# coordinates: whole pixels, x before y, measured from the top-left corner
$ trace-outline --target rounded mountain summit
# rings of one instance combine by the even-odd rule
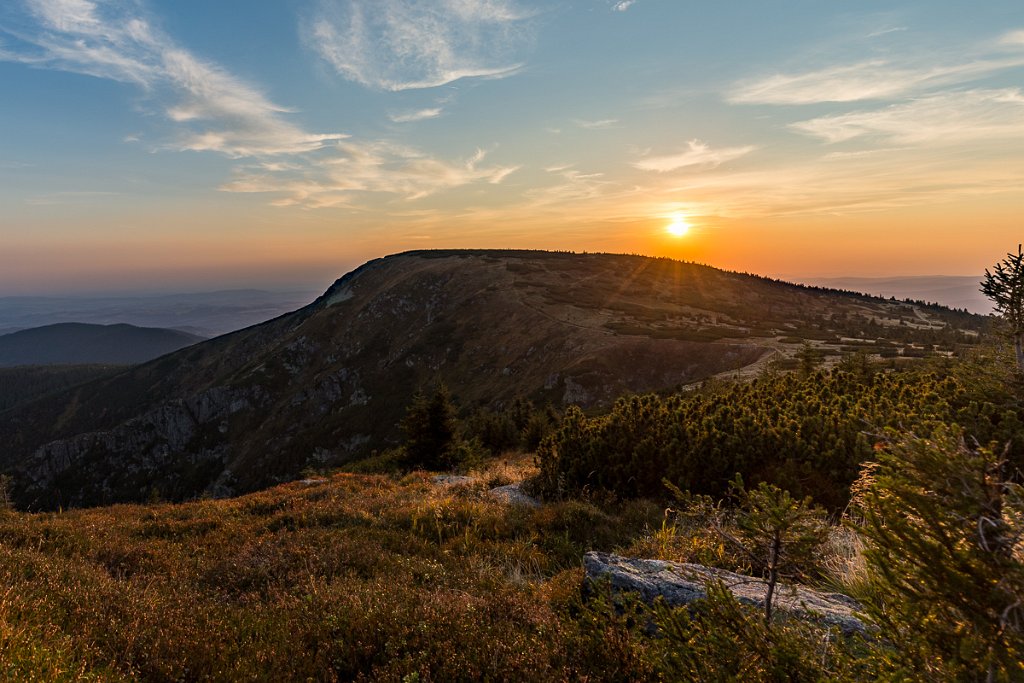
[[[190,346],[149,362],[4,412],[0,429],[5,448],[0,465],[13,474],[19,504],[37,508],[140,500],[155,486],[168,499],[241,493],[293,478],[306,467],[329,467],[362,458],[399,442],[398,424],[417,390],[443,381],[463,411],[485,406],[498,409],[521,397],[540,405],[600,407],[624,394],[673,389],[717,375],[756,371],[770,359],[791,356],[804,340],[827,352],[858,328],[883,337],[909,315],[917,322],[905,329],[957,333],[981,318],[935,306],[918,306],[832,290],[810,288],[673,260],[623,255],[526,251],[466,250],[408,252],[371,261],[342,277],[313,303],[267,322]]]

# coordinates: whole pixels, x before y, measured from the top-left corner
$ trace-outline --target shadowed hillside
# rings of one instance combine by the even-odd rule
[[[30,402],[46,395],[58,393],[99,378],[112,376],[123,370],[123,366],[111,365],[48,365],[44,366],[21,366],[0,368],[0,412],[6,411],[20,404]]]
[[[0,366],[67,364],[131,364],[144,362],[203,340],[205,338],[177,330],[139,327],[125,324],[99,325],[80,323],[60,323],[24,330],[0,336]]]
[[[520,397],[562,405],[605,406],[624,393],[675,388],[723,373],[752,372],[773,360],[784,366],[801,354],[828,360],[856,350],[892,358],[952,352],[975,339],[984,319],[938,307],[922,307],[830,290],[803,287],[676,261],[635,256],[511,251],[410,252],[372,261],[342,278],[311,305],[258,326],[204,342],[124,372],[0,414],[0,436],[7,445],[3,465],[15,471],[20,502],[39,507],[142,499],[155,488],[168,499],[188,498],[204,491],[220,495],[252,490],[293,477],[305,468],[328,466],[361,458],[398,440],[397,424],[416,389],[438,381],[446,382],[461,407],[503,406]]]
[[[300,307],[316,296],[316,291],[225,290],[199,293],[123,296],[24,296],[0,297],[0,333],[70,321],[102,325],[124,323],[144,327],[168,328],[211,337],[257,324]]]

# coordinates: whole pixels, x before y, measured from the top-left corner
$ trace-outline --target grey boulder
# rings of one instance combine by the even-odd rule
[[[614,590],[636,592],[645,603],[652,603],[660,596],[669,607],[685,605],[708,596],[705,585],[712,581],[720,580],[739,602],[763,609],[767,587],[762,579],[701,565],[649,559],[630,558],[617,555],[597,552],[587,552],[583,560],[587,579],[593,581],[608,579]],[[821,592],[794,584],[778,584],[773,601],[774,608],[798,617],[817,619],[830,626],[836,626],[846,635],[868,632],[866,626],[855,614],[861,608],[856,601],[842,594]]]

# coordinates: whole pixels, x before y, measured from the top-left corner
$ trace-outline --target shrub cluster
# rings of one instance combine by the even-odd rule
[[[569,408],[559,429],[543,442],[538,452],[541,464],[540,486],[549,497],[605,488],[625,497],[665,497],[664,478],[684,491],[721,497],[727,493],[728,483],[737,472],[752,483],[771,482],[800,497],[810,496],[832,510],[844,508],[861,463],[872,459],[885,427],[915,429],[925,432],[937,423],[959,424],[984,443],[991,439],[1014,442],[1012,461],[1022,462],[1019,454],[1024,446],[1024,427],[1018,407],[988,400],[986,384],[972,387],[949,372],[922,371],[860,374],[836,370],[806,374],[767,374],[750,383],[733,383],[670,396],[646,395],[620,399],[606,416],[588,417],[578,408]]]

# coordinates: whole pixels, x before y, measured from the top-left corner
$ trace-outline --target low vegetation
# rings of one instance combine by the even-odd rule
[[[533,510],[510,508],[485,496],[481,487],[436,487],[423,472],[402,477],[338,474],[229,501],[200,501],[179,505],[127,506],[34,515],[7,513],[0,520],[0,669],[6,679],[315,680],[438,680],[612,678],[615,670],[637,676],[653,668],[644,662],[649,643],[633,634],[625,620],[608,610],[597,612],[582,602],[579,558],[586,547],[625,547],[659,519],[660,508],[638,501],[602,509],[578,500]],[[502,477],[503,466],[496,466],[483,481]]]
[[[1004,377],[974,371],[989,360],[975,355],[967,360],[948,360],[897,373],[883,372],[849,363],[834,370],[786,374],[768,373],[749,383],[709,383],[699,390],[663,396],[651,394],[620,399],[609,413],[588,418],[579,408],[570,408],[557,432],[538,450],[541,466],[540,488],[551,498],[594,489],[610,490],[623,497],[660,496],[664,490],[663,479],[685,491],[722,497],[736,472],[752,483],[771,482],[801,497],[809,496],[832,510],[842,510],[849,500],[849,488],[858,475],[861,464],[872,459],[887,427],[926,434],[939,425],[957,424],[982,443],[1007,444],[1010,466],[1024,467],[1024,410]]]

